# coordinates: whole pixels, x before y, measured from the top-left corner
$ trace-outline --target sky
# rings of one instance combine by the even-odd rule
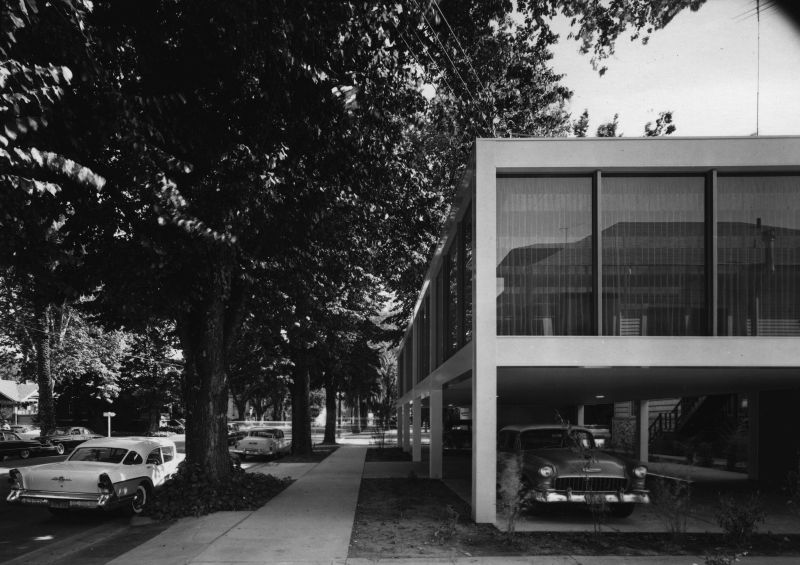
[[[776,7],[766,10],[760,17],[760,80],[758,60],[758,21],[754,14],[755,0],[708,0],[696,13],[687,9],[678,14],[666,28],[653,33],[647,46],[624,37],[618,40],[615,55],[605,63],[609,69],[602,78],[592,68],[589,55],[580,55],[578,42],[567,39],[568,28],[564,22],[561,42],[553,47],[554,57],[552,63],[556,71],[566,75],[562,82],[574,91],[570,112],[576,119],[585,109],[589,110],[591,136],[601,123],[609,121],[618,113],[622,133],[627,137],[641,136],[648,121],[654,122],[661,111],[672,110],[677,136],[733,136],[762,135],[800,135],[800,28]],[[758,124],[756,119],[757,95],[759,89]]]

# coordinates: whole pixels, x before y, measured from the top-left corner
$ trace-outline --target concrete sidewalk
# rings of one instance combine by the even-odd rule
[[[115,565],[142,565],[146,564],[169,565],[247,563],[271,564],[286,563],[343,563],[347,556],[366,451],[366,447],[343,446],[311,469],[263,507],[253,512],[222,512],[198,518],[184,518],[155,538],[109,563]]]

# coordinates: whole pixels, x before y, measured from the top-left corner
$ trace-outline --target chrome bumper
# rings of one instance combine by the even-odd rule
[[[534,491],[533,496],[534,501],[547,503],[560,502],[575,503],[585,503],[595,502],[599,498],[607,503],[631,503],[650,504],[649,493],[645,491],[625,492],[604,492],[592,493],[580,492],[578,493],[558,491]]]
[[[6,502],[19,504],[43,506],[68,509],[72,508],[79,509],[95,508],[108,509],[117,506],[120,501],[115,494],[71,493],[52,491],[32,491],[25,489],[11,489]]]

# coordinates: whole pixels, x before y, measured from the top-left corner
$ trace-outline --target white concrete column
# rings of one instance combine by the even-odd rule
[[[396,409],[397,425],[397,446],[402,448],[404,436],[403,431],[404,431],[403,422],[404,415],[402,406],[398,406]]]
[[[640,461],[644,463],[648,462],[649,446],[649,400],[641,400],[637,402],[638,406],[637,421],[638,429],[637,456]]]
[[[496,471],[497,398],[496,315],[497,280],[496,271],[496,170],[494,150],[496,142],[478,139],[475,146],[475,184],[472,207],[474,232],[473,241],[473,329],[472,392],[472,432],[473,436],[471,502],[473,518],[477,523],[494,523],[496,519]]]
[[[747,395],[748,424],[749,428],[748,449],[748,478],[752,480],[759,480],[760,476],[759,451],[760,421],[760,392],[752,392]]]
[[[422,406],[421,397],[415,397],[413,400],[413,416],[412,439],[412,462],[420,462],[422,458],[421,432],[422,428]]]
[[[577,420],[576,425],[579,426],[584,426],[585,424],[585,405],[578,405],[577,410]]]
[[[442,478],[443,430],[443,408],[442,389],[434,389],[430,391],[429,403],[430,401],[430,428],[429,477],[432,479],[438,479]]]
[[[411,449],[411,440],[409,430],[410,410],[410,406],[408,402],[403,404],[403,442],[402,447],[405,452],[409,452]]]

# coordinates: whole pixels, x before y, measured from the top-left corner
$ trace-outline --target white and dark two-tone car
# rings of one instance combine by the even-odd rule
[[[553,503],[589,503],[599,499],[607,505],[613,517],[628,517],[638,504],[650,503],[649,492],[645,485],[647,473],[646,467],[636,462],[627,461],[596,448],[592,432],[582,427],[554,425],[514,425],[501,429],[498,440],[498,458],[501,469],[511,457],[520,456],[522,479],[527,498],[535,509]]]
[[[266,428],[258,427],[247,430],[247,435],[236,441],[229,449],[230,452],[238,455],[243,460],[251,456],[277,456],[289,453],[291,452],[291,441],[285,437],[283,430],[276,428]]]
[[[178,464],[185,457],[177,452],[174,442],[167,438],[157,437],[124,437],[120,438],[103,438],[86,441],[78,446],[65,461],[9,470],[10,493],[7,498],[9,503],[44,506],[56,515],[75,509],[102,509],[125,508],[133,514],[141,514],[154,489],[159,487],[176,472]]]

